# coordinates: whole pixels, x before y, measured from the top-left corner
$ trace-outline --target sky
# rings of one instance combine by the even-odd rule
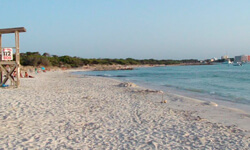
[[[42,53],[47,52],[52,55],[56,55],[61,56],[65,55],[74,56],[85,58],[124,58],[147,59],[151,58],[158,59],[203,59],[216,57],[219,58],[223,55],[228,55],[231,57],[244,54],[250,54],[250,0],[143,0],[24,0],[0,0],[0,28],[25,27],[27,31],[26,33],[20,33],[20,52],[35,51]],[[3,35],[2,43],[3,47],[14,47],[14,34],[9,35]]]

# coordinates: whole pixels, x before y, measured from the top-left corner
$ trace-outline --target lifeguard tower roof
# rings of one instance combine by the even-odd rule
[[[0,34],[6,34],[11,33],[15,33],[16,31],[21,32],[26,32],[26,29],[23,27],[18,27],[14,28],[10,28],[0,29]]]

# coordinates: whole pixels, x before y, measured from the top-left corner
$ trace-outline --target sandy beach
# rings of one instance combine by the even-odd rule
[[[34,78],[22,78],[20,88],[6,89],[0,87],[0,149],[244,149],[250,149],[250,114],[247,112],[219,105],[212,102],[207,102],[171,93],[164,93],[163,99],[167,103],[162,103],[162,94],[156,91],[146,89],[142,87],[120,87],[121,81],[108,78],[72,75],[70,71],[57,71],[37,74]]]

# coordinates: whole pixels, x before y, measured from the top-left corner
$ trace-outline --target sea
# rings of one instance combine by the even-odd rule
[[[104,77],[113,78],[124,81],[129,82],[133,82],[141,86],[166,92],[170,92],[194,98],[199,98],[199,99],[212,101],[221,102],[225,104],[235,105],[240,104],[250,107],[250,64],[245,64],[242,66],[236,66],[225,64],[217,64],[215,65],[206,65],[184,66],[174,66],[152,67],[148,67],[136,68],[133,70],[100,71],[78,72],[76,73],[83,75]]]

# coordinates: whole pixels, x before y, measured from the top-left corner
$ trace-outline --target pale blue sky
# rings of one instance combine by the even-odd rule
[[[25,27],[27,32],[21,34],[21,52],[32,51],[47,52],[51,54],[77,56],[85,58],[125,58],[130,57],[134,58],[177,59],[195,58],[200,59],[218,57],[227,53],[231,56],[246,54],[250,54],[250,0],[87,0],[18,0],[0,0],[0,28],[19,27]],[[13,46],[13,36],[3,36],[3,46]]]

